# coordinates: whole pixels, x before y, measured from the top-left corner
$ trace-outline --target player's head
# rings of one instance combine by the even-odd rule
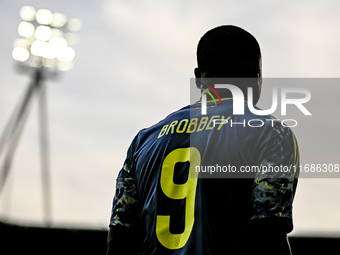
[[[259,45],[256,39],[248,32],[241,28],[231,25],[224,25],[212,29],[205,33],[200,40],[197,47],[197,60],[198,68],[195,69],[195,73],[196,77],[208,78],[254,78],[255,83],[252,85],[254,92],[254,103],[258,102],[261,88],[261,54]],[[233,84],[240,87],[243,91],[245,95],[247,90],[242,83],[238,84]]]

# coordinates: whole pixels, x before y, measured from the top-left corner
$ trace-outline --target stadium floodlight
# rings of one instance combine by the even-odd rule
[[[18,62],[20,67],[26,70],[33,70],[32,81],[18,105],[13,113],[0,138],[0,180],[0,195],[4,187],[11,167],[13,157],[15,152],[34,97],[38,97],[39,107],[39,124],[40,134],[41,162],[43,186],[43,202],[45,222],[47,226],[51,225],[51,202],[49,168],[49,151],[47,130],[46,87],[44,80],[49,76],[55,75],[60,71],[69,71],[74,65],[75,51],[71,46],[78,42],[77,34],[73,33],[81,28],[81,21],[76,18],[67,19],[65,15],[59,12],[53,13],[47,9],[40,9],[36,11],[32,6],[23,6],[20,11],[20,16],[22,19],[18,27],[18,34],[22,37],[15,39],[13,45],[12,58]]]
[[[15,40],[13,47],[12,56],[16,61],[20,62],[21,66],[35,68],[46,67],[48,71],[67,71],[73,68],[74,64],[73,61],[75,57],[75,50],[71,47],[78,42],[77,34],[73,33],[80,29],[82,24],[80,19],[76,18],[67,19],[65,15],[59,12],[53,13],[47,9],[40,9],[36,11],[32,6],[23,6],[20,11],[20,16],[22,19],[18,27],[18,34],[22,37]]]
[[[23,6],[20,11],[20,16],[23,20],[28,21],[33,21],[35,19],[36,13],[35,9],[31,6]]]

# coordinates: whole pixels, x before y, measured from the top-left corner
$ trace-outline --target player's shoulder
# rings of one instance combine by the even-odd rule
[[[185,118],[189,118],[190,114],[190,105],[187,105],[167,115],[167,116],[156,123],[148,127],[143,128],[137,133],[132,142],[135,146],[144,142],[148,140],[149,139],[153,139],[153,136],[158,135],[159,131],[157,130],[161,129],[164,124],[172,122],[172,120],[176,119]]]

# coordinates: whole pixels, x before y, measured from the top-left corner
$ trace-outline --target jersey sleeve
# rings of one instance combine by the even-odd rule
[[[267,129],[261,137],[257,162],[256,164],[260,166],[262,171],[256,174],[252,192],[251,215],[250,220],[265,218],[279,218],[285,221],[287,234],[293,230],[292,211],[292,206],[296,188],[299,171],[299,153],[296,139],[290,128],[282,126],[279,121],[273,121],[271,126]]]
[[[120,171],[116,181],[116,191],[113,200],[112,212],[109,226],[123,225],[122,226],[130,227],[134,226],[137,222],[139,213],[139,203],[137,193],[135,180],[132,176],[131,171],[131,157],[130,159],[131,151],[131,145],[128,151],[127,157],[121,170]]]

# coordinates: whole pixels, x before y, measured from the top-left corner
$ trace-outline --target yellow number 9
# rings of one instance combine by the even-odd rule
[[[200,153],[197,148],[193,147],[187,148],[179,148],[172,151],[168,154],[164,160],[161,171],[160,184],[163,193],[168,197],[172,199],[186,199],[185,214],[185,225],[184,232],[180,234],[172,234],[170,231],[170,215],[157,215],[156,228],[156,234],[159,241],[163,246],[169,249],[180,249],[185,245],[191,233],[195,218],[195,201],[196,191],[198,172],[195,171],[195,166],[199,166],[201,161]],[[188,160],[190,164],[187,181],[183,184],[175,184],[173,181],[175,164],[179,162],[187,162]]]

